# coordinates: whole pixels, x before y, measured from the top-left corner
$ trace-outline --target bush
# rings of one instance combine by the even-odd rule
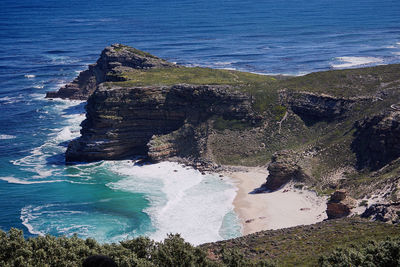
[[[0,266],[5,267],[16,267],[21,266],[26,267],[43,266],[72,267],[81,266],[82,262],[88,257],[94,255],[104,255],[113,259],[119,267],[128,267],[133,266],[148,267],[163,266],[161,267],[190,266],[212,267],[225,266],[271,266],[269,265],[256,265],[250,264],[250,261],[245,260],[243,255],[235,251],[225,253],[224,263],[215,262],[208,259],[205,251],[199,247],[195,247],[188,243],[178,234],[169,234],[163,242],[155,242],[146,237],[140,237],[130,240],[123,241],[118,244],[99,244],[96,240],[89,238],[85,240],[77,237],[77,235],[70,237],[56,237],[48,235],[25,239],[22,230],[12,228],[8,233],[4,232],[0,230]]]
[[[400,238],[393,239],[389,239],[385,241],[378,242],[374,241],[369,242],[360,246],[354,246],[350,248],[339,248],[330,254],[322,257],[319,260],[319,265],[324,267],[331,266],[374,266],[391,267],[400,266]]]

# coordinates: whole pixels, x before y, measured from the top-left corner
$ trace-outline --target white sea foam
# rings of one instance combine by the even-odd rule
[[[156,240],[162,240],[169,233],[180,233],[185,239],[194,244],[214,241],[223,239],[220,233],[225,215],[233,210],[232,202],[236,194],[236,189],[232,184],[222,181],[215,175],[202,175],[199,171],[170,162],[164,162],[156,164],[141,166],[132,166],[132,163],[126,161],[122,162],[114,162],[110,169],[118,174],[128,177],[116,182],[107,184],[110,188],[129,192],[144,193],[149,199],[151,207],[145,211],[150,215],[153,224],[157,230],[149,236]]]
[[[374,64],[379,63],[383,63],[383,59],[382,58],[374,57],[350,57],[346,56],[348,57],[340,57],[336,58],[336,60],[342,62],[338,64],[332,64],[330,65],[334,68],[347,68],[359,66]]]
[[[0,98],[0,104],[12,104],[20,102],[22,99],[21,95],[15,97],[11,97],[7,96]]]
[[[236,62],[231,61],[222,62],[224,61],[222,61],[220,62],[214,62],[213,64],[216,66],[222,66],[231,65]]]
[[[39,206],[29,205],[21,209],[20,218],[22,222],[27,228],[30,233],[42,235],[46,233],[55,233],[70,236],[74,233],[78,233],[82,238],[91,237],[95,237],[98,242],[117,242],[124,239],[132,238],[138,234],[134,231],[124,231],[124,229],[130,229],[130,223],[129,219],[121,217],[117,219],[113,216],[99,212],[86,212],[84,206],[96,204],[93,202],[83,202],[81,203],[66,203],[48,204]],[[111,238],[108,231],[122,232],[122,234],[113,235]]]
[[[52,106],[53,112],[57,112],[66,119],[62,124],[66,125],[62,128],[53,130],[49,135],[47,140],[42,145],[31,150],[30,154],[20,159],[11,161],[15,165],[21,166],[26,170],[33,172],[37,174],[32,176],[34,178],[45,178],[54,175],[57,170],[56,168],[47,168],[47,160],[49,157],[64,153],[66,149],[65,147],[58,144],[75,138],[79,136],[80,123],[84,118],[84,114],[65,114],[66,110],[72,108],[77,105],[81,104],[82,101],[60,101],[59,104]]]
[[[28,206],[21,209],[20,218],[22,222],[22,223],[28,230],[31,234],[35,234],[43,236],[45,235],[45,233],[33,229],[35,228],[30,224],[30,220],[32,220],[36,218],[31,212],[32,206]]]
[[[50,58],[51,62],[51,64],[58,65],[64,65],[71,64],[79,62],[79,60],[77,59],[72,58],[68,56],[51,55],[47,56]]]
[[[8,183],[19,184],[27,185],[32,184],[50,183],[60,182],[64,182],[66,180],[38,180],[40,181],[32,180],[24,180],[13,177],[0,177],[0,180],[7,181]]]
[[[0,140],[13,139],[17,138],[16,137],[16,136],[4,134],[0,134]]]
[[[43,93],[32,93],[34,94],[30,94],[29,97],[36,100],[44,100],[45,98],[45,94]]]
[[[26,78],[31,79],[36,77],[37,76],[32,74],[28,74],[23,76]]]

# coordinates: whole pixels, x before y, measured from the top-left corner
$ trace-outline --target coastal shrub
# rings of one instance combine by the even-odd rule
[[[277,121],[278,121],[282,120],[287,111],[286,107],[279,105],[277,105],[273,107],[272,111],[274,115],[274,119]]]
[[[225,119],[222,117],[216,117],[215,121],[214,122],[214,128],[217,130],[222,131],[226,129],[235,130],[244,130],[250,127],[252,126],[249,123],[241,121],[242,120],[233,119],[227,120],[229,119]]]
[[[322,256],[319,260],[319,265],[324,267],[333,266],[374,266],[391,267],[400,266],[400,238],[398,237],[379,242],[371,241],[364,244],[355,246],[348,248],[338,248],[328,255]]]
[[[25,267],[44,266],[71,267],[80,266],[87,257],[95,255],[103,255],[109,257],[114,260],[119,267],[129,267],[133,266],[148,267],[154,267],[159,266],[163,267],[188,266],[210,267],[235,266],[272,266],[270,265],[254,265],[238,252],[225,253],[225,259],[223,263],[210,260],[204,250],[199,247],[195,247],[186,241],[178,234],[169,234],[165,240],[161,242],[156,242],[146,237],[140,237],[130,240],[121,241],[119,244],[99,244],[96,240],[89,238],[85,240],[80,238],[76,235],[69,237],[57,237],[49,235],[25,239],[22,230],[12,228],[8,233],[0,230],[0,266],[5,267],[16,267],[21,266]],[[233,262],[238,259],[238,263]]]
[[[233,267],[251,267],[255,266],[260,267],[273,267],[277,265],[274,262],[267,259],[261,260],[253,260],[246,257],[245,256],[239,249],[235,248],[231,249],[223,248],[221,252],[221,257],[222,261],[226,266]]]

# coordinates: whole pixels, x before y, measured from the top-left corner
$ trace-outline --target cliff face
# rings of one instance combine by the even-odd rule
[[[366,118],[355,123],[355,127],[357,130],[355,133],[355,138],[352,144],[352,148],[355,152],[357,156],[357,164],[359,168],[363,168],[367,167],[376,170],[396,159],[400,156],[400,111],[391,109],[377,115]]]
[[[68,99],[85,100],[94,92],[98,85],[104,82],[112,82],[125,80],[117,74],[119,74],[134,69],[145,69],[171,67],[177,67],[173,64],[144,52],[120,44],[116,44],[104,49],[96,63],[89,66],[88,70],[81,72],[75,80],[55,92],[49,92],[46,94],[46,98],[57,98]]]
[[[100,85],[89,99],[86,107],[87,117],[82,126],[81,137],[71,142],[66,153],[66,161],[92,161],[104,159],[120,159],[128,156],[147,155],[149,145],[151,149],[151,156],[157,159],[173,156],[179,154],[179,140],[189,142],[195,142],[193,128],[213,116],[219,115],[231,118],[250,120],[254,117],[248,96],[230,91],[229,86],[191,85],[180,84],[172,86],[128,87],[115,87],[109,88],[105,85]],[[174,138],[167,140],[167,136],[162,139],[163,134]],[[189,147],[194,148],[197,144],[193,143]],[[148,144],[154,135],[153,141]],[[172,133],[179,130],[176,134]],[[185,146],[181,146],[183,150]]]
[[[327,120],[331,120],[339,118],[345,116],[346,112],[350,111],[355,102],[361,99],[352,98],[336,97],[324,94],[319,94],[307,92],[296,92],[284,90],[280,92],[280,100],[282,104],[290,107],[292,111],[301,117],[306,123],[310,121]]]

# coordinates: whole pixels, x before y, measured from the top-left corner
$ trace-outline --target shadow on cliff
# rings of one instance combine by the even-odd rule
[[[306,114],[298,112],[293,112],[300,117],[300,118],[304,123],[307,127],[311,127],[318,123],[323,122],[327,123],[327,124],[331,123],[336,119],[327,117],[321,117],[308,114]]]

